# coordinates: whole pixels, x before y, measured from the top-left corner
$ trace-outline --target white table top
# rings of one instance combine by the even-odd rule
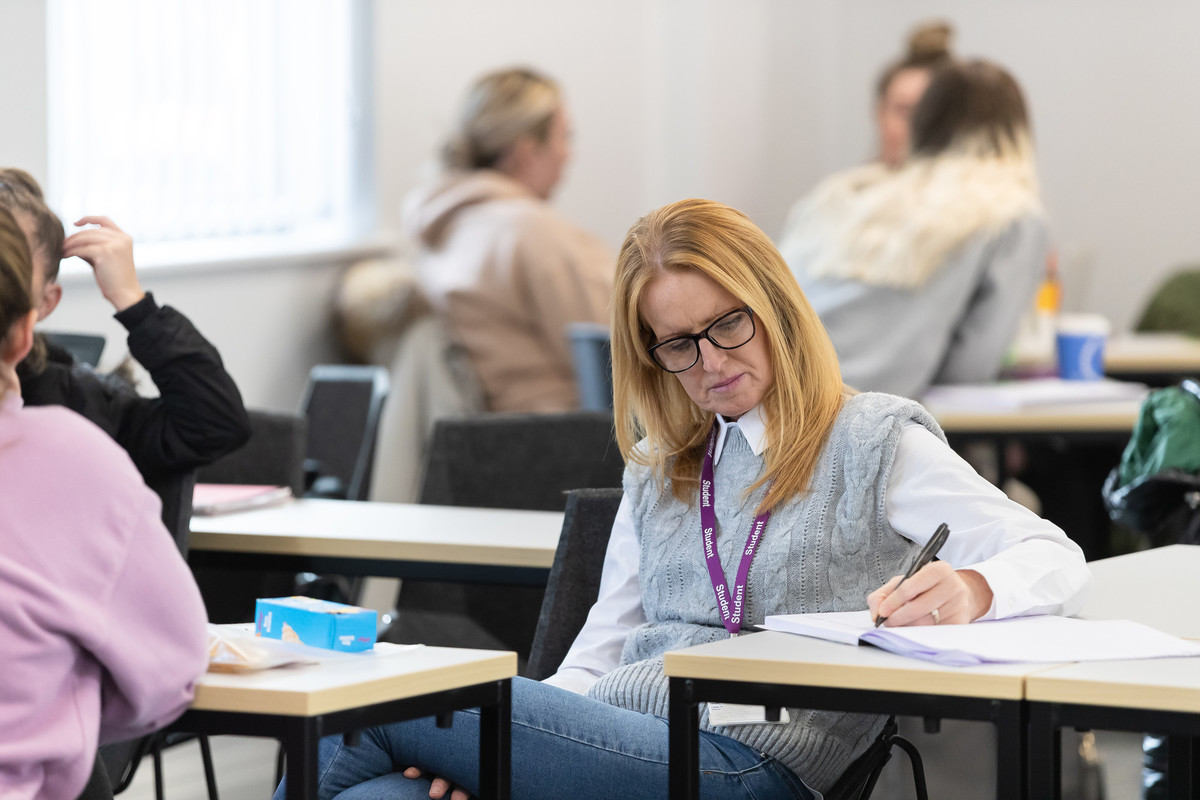
[[[552,565],[563,522],[563,512],[495,509],[311,499],[300,499],[289,504],[233,514],[191,518],[190,550],[378,559],[497,566],[548,568]]]
[[[799,685],[1016,700],[1023,699],[1025,676],[1047,669],[1048,664],[996,664],[973,667],[951,667],[898,655],[868,646],[853,646],[777,631],[767,631],[665,653],[664,674],[673,677],[742,681],[786,685]]]
[[[1090,562],[1089,566],[1094,576],[1093,590],[1080,617],[1088,619],[1128,619],[1154,627],[1166,633],[1184,638],[1200,639],[1200,616],[1196,610],[1196,586],[1200,578],[1200,546],[1173,545]],[[1200,660],[1194,664],[1200,673]]]
[[[285,667],[241,674],[209,672],[202,676],[197,685],[191,709],[279,714],[287,716],[310,716],[510,678],[516,675],[517,658],[514,652],[433,647],[420,647],[388,655],[372,652],[315,664]]]

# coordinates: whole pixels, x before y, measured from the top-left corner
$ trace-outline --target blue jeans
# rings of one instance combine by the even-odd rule
[[[622,709],[548,685],[515,677],[512,686],[512,796],[520,800],[547,800],[631,797],[666,798],[668,791],[668,725],[665,719]],[[318,776],[321,800],[395,800],[427,798],[431,778],[407,779],[400,772],[414,765],[478,794],[478,709],[455,713],[452,727],[440,730],[430,717],[363,730],[359,746],[347,747],[338,735],[320,741]],[[701,731],[699,748],[702,798],[771,798],[811,800],[815,797],[792,772],[772,758],[728,737]],[[284,799],[284,784],[275,793],[276,800]]]

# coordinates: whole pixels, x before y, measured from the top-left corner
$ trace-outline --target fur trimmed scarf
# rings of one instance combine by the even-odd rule
[[[935,157],[913,159],[895,171],[877,163],[854,168],[829,177],[792,209],[780,247],[794,272],[800,277],[856,280],[875,285],[909,288],[920,286],[959,248],[977,234],[996,234],[1021,217],[1042,210],[1031,146],[1024,144],[1002,155],[978,156],[976,148],[964,148]]]

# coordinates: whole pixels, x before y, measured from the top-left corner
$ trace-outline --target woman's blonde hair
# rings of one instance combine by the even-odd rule
[[[464,170],[491,168],[501,160],[517,140],[527,135],[542,143],[548,137],[554,113],[561,107],[560,89],[552,79],[528,69],[518,68],[498,71],[484,76],[473,85],[460,111],[456,129],[444,147],[442,155],[443,164],[449,169]]]
[[[29,248],[25,237],[14,217],[7,209],[0,207],[0,338],[6,337],[15,322],[30,312],[33,307],[31,295],[32,266]]]
[[[821,322],[769,237],[743,214],[721,203],[693,198],[664,206],[640,218],[629,231],[618,256],[612,316],[612,351],[617,442],[626,461],[649,466],[660,480],[670,479],[674,496],[688,502],[697,495],[703,447],[715,416],[696,407],[675,375],[663,371],[647,352],[655,336],[638,309],[647,285],[665,272],[691,270],[706,276],[752,309],[758,336],[765,336],[774,379],[762,401],[768,444],[765,474],[748,492],[769,481],[770,487],[759,509],[773,508],[807,491],[818,458],[842,404],[843,386],[835,350]]]

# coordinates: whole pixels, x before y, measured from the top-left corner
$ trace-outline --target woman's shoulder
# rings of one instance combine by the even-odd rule
[[[78,481],[94,484],[107,484],[118,485],[123,482],[142,483],[140,476],[126,452],[98,426],[81,415],[65,407],[49,405],[23,408],[19,413],[17,428],[20,432],[21,444],[31,471],[38,470],[53,476],[54,482],[62,484]]]
[[[844,404],[838,419],[838,425],[856,432],[879,431],[889,432],[893,430],[898,434],[901,428],[910,424],[920,425],[945,442],[945,436],[939,424],[922,404],[909,398],[881,392],[863,392],[850,396]]]
[[[801,226],[812,216],[827,213],[839,213],[862,192],[887,180],[894,172],[879,163],[870,163],[851,167],[832,174],[819,181],[810,191],[795,202],[791,208],[786,226],[785,233]]]
[[[560,275],[565,265],[571,265],[579,272],[611,280],[615,259],[610,249],[596,236],[563,215],[548,203],[539,201],[531,204],[514,204],[506,210],[509,215],[511,243],[522,265],[529,270],[547,270]]]

